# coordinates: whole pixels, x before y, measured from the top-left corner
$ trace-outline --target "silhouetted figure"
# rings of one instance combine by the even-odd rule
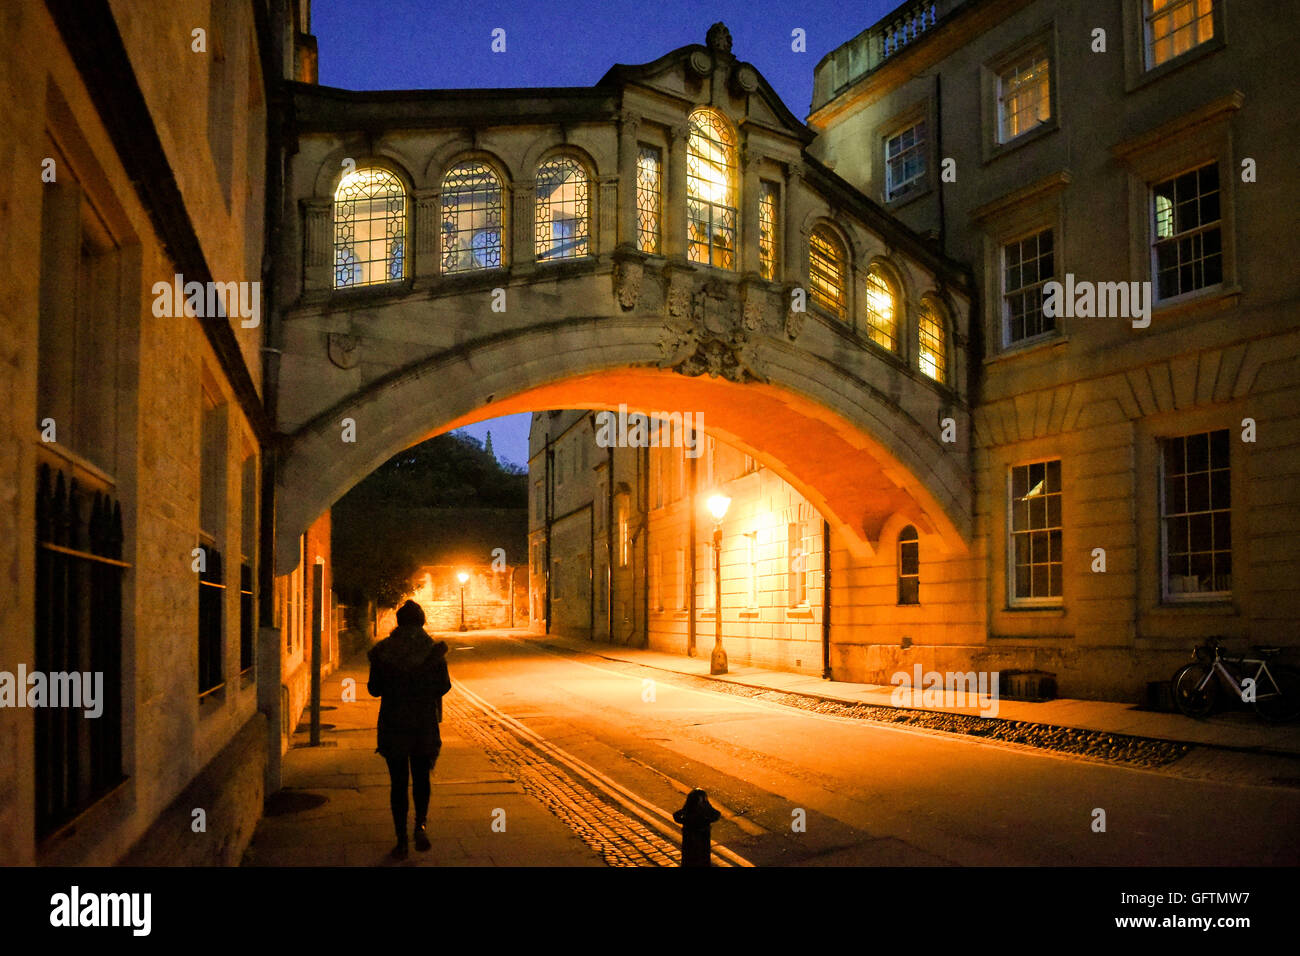
[[[377,751],[387,760],[391,782],[390,800],[397,841],[391,855],[402,860],[408,855],[406,825],[408,807],[407,774],[409,766],[415,814],[414,838],[417,850],[428,850],[430,846],[426,831],[427,810],[430,797],[430,776],[441,747],[439,724],[442,718],[442,698],[452,687],[446,662],[447,644],[434,641],[424,630],[425,614],[419,605],[409,600],[396,612],[398,627],[369,650],[370,672],[367,691],[380,699]]]

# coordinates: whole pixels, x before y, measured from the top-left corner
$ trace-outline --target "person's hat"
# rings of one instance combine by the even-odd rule
[[[420,605],[412,600],[408,600],[396,611],[396,620],[399,625],[408,625],[423,626],[426,620],[425,614]]]

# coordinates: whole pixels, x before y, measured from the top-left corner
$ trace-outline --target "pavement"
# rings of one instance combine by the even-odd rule
[[[388,856],[396,841],[389,806],[389,778],[384,760],[375,750],[379,700],[367,695],[365,659],[349,662],[322,681],[322,745],[310,747],[305,718],[283,759],[282,790],[269,799],[242,866],[605,866],[603,859],[539,801],[527,793],[517,776],[494,765],[481,745],[467,736],[462,721],[446,719],[442,726],[443,746],[433,774],[428,825],[431,850],[419,853],[412,843],[408,860],[398,861]],[[355,680],[355,701],[343,701],[343,680]]]
[[[1250,711],[1225,712],[1200,721],[1180,714],[1144,710],[1127,703],[1062,698],[1043,702],[999,700],[995,719],[1026,722],[1187,743],[1197,746],[1300,757],[1300,722],[1278,725],[1263,722]],[[563,636],[532,634],[531,639],[580,652],[707,679],[845,703],[891,706],[896,686],[823,680],[820,676],[779,671],[730,661],[726,675],[710,675],[711,638],[704,639],[695,658],[658,651],[614,645]],[[930,711],[979,714],[979,707],[917,707]]]

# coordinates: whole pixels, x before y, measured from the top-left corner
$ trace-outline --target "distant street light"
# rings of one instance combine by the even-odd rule
[[[462,571],[457,574],[460,585],[460,620],[459,631],[466,631],[464,597],[465,585],[469,577],[468,573]]]
[[[720,557],[723,520],[732,498],[717,492],[707,499],[707,506],[714,519],[713,547],[715,578],[715,645],[712,652],[710,672],[715,675],[724,674],[728,672],[727,656],[723,647],[722,628],[722,603]]]

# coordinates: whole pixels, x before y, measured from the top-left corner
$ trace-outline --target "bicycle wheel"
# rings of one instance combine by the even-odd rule
[[[1216,677],[1211,666],[1200,662],[1194,662],[1184,666],[1175,675],[1172,681],[1173,694],[1176,705],[1183,714],[1195,718],[1204,718],[1214,709],[1219,690]]]
[[[1268,671],[1272,678],[1271,684],[1267,675],[1261,675],[1256,691],[1255,710],[1259,717],[1270,722],[1283,722],[1291,720],[1300,715],[1300,672],[1288,667],[1276,666],[1269,666]]]

